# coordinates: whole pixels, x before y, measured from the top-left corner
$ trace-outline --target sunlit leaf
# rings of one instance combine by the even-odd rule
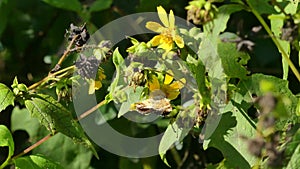
[[[97,156],[97,154],[92,144],[86,136],[85,137],[84,131],[78,123],[72,117],[71,112],[64,107],[54,99],[51,96],[39,94],[40,95],[33,95],[30,100],[26,100],[25,103],[26,107],[30,112],[32,116],[38,118],[42,125],[43,125],[50,131],[54,134],[56,132],[60,132],[71,138],[76,142],[85,145],[91,149],[96,156]]]
[[[3,168],[6,164],[7,165],[8,162],[14,153],[14,143],[13,138],[9,130],[6,126],[2,125],[0,125],[0,147],[8,147],[8,155],[7,155],[6,159],[0,167],[1,169],[3,164]]]
[[[124,66],[124,60],[122,56],[119,52],[118,48],[117,47],[113,53],[113,62],[115,66],[116,70],[115,78],[111,84],[109,89],[111,96],[114,96],[115,92],[117,86],[121,75],[121,71]]]
[[[225,108],[231,112],[222,112],[224,113],[216,129],[213,134],[209,139],[204,141],[204,145],[208,143],[208,147],[214,147],[220,150],[226,160],[226,164],[223,164],[228,168],[250,168],[250,166],[254,165],[257,160],[250,154],[246,146],[246,142],[240,136],[245,136],[250,138],[254,136],[256,132],[255,128],[251,125],[251,121],[244,117],[245,113],[240,111],[237,107],[235,107],[230,103],[227,108]]]
[[[222,65],[224,69],[225,74],[229,77],[232,78],[237,78],[244,79],[248,73],[248,72],[244,66],[245,66],[250,57],[247,53],[237,51],[236,46],[235,44],[231,43],[219,43],[218,46],[218,53],[222,61]]]
[[[63,169],[63,167],[59,165],[60,164],[54,162],[50,160],[45,157],[35,155],[31,155],[29,156],[18,158],[15,161],[14,159],[15,168],[18,169],[46,169],[44,168],[51,169]]]
[[[14,105],[14,101],[15,97],[12,91],[5,85],[1,83],[0,84],[0,112],[5,109],[6,109],[6,107],[10,105]]]
[[[17,106],[13,109],[11,117],[11,128],[12,132],[16,131],[17,130],[24,130],[29,133],[30,138],[36,138],[38,132],[42,126],[40,124],[37,118],[32,118],[30,115],[29,111],[25,108],[21,109]]]
[[[278,38],[277,39],[282,47],[283,51],[278,51],[281,53],[282,57],[283,76],[283,79],[287,79],[288,77],[289,68],[288,63],[284,56],[283,52],[290,56],[290,43],[287,41],[281,40]],[[275,36],[278,37],[280,37],[282,33],[282,29],[284,25],[284,17],[281,15],[272,15],[269,17],[274,19],[271,19],[271,29]],[[281,16],[283,17],[280,17]]]
[[[261,89],[261,83],[262,81],[266,81],[271,83],[274,84],[272,88],[272,92],[275,94],[279,95],[283,98],[289,99],[291,101],[284,104],[286,110],[289,114],[290,116],[290,120],[296,120],[296,108],[298,101],[297,99],[290,90],[288,86],[288,81],[272,76],[260,74],[253,74],[252,76],[239,83],[238,87],[240,88],[239,92],[237,92],[233,99],[238,103],[242,103],[243,101],[243,107],[247,109],[248,108],[253,104],[253,96],[251,95],[256,95],[257,97],[261,96],[265,94]],[[242,99],[234,98],[238,95],[242,96]]]
[[[85,147],[87,146],[75,144],[72,139],[62,134],[58,133],[47,141],[42,144],[38,147],[33,150],[33,154],[42,154],[47,156],[47,158],[60,163],[64,168],[68,168],[85,169],[90,165],[90,161],[92,157],[92,152]],[[20,130],[24,130],[29,134],[31,142],[34,143],[38,141],[46,135],[49,134],[45,127],[41,125],[36,118],[32,118],[28,110],[24,108],[25,109],[21,109],[17,107],[12,111],[11,124],[12,131]]]

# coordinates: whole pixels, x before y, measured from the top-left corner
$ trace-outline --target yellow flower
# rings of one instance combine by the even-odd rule
[[[89,82],[89,89],[88,93],[91,94],[92,94],[96,91],[94,90],[99,90],[102,86],[102,79],[103,81],[106,77],[105,73],[104,75],[104,70],[100,67],[99,67],[96,78],[94,79],[96,80],[90,79]]]
[[[151,78],[151,80],[148,84],[149,89],[150,91],[150,97],[152,97],[154,96],[151,96],[151,93],[158,93],[154,91],[160,90],[166,95],[164,96],[170,100],[173,100],[177,98],[180,93],[180,89],[184,87],[184,85],[186,82],[187,81],[183,78],[178,81],[174,81],[173,83],[173,72],[169,70],[165,76],[164,79],[163,84],[160,84],[158,79],[157,76],[153,75]]]
[[[154,36],[150,41],[151,45],[154,46],[158,46],[158,48],[160,48],[165,49],[166,53],[172,50],[174,42],[176,43],[176,44],[179,48],[183,48],[184,46],[184,42],[182,38],[178,35],[177,35],[175,27],[175,18],[172,10],[170,10],[169,18],[165,10],[162,6],[158,6],[160,7],[157,7],[158,15],[163,25],[163,26],[160,24],[156,22],[152,22],[152,21],[146,23],[146,28],[155,32],[159,33],[159,35]]]

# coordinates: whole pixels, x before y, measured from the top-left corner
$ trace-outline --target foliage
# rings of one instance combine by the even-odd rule
[[[124,1],[100,0],[90,1],[68,0],[51,0],[20,2],[15,0],[7,1],[0,1],[0,81],[0,117],[7,112],[11,113],[9,125],[0,125],[0,161],[0,169],[12,166],[16,168],[145,168],[295,168],[299,168],[300,136],[299,64],[295,66],[295,60],[300,60],[299,43],[299,27],[300,21],[298,1],[254,0],[192,0],[188,2],[175,1],[149,2],[142,0],[131,1],[124,5]],[[108,124],[124,135],[136,138],[144,138],[162,134],[155,157],[133,158],[117,157],[103,150],[89,134],[82,122],[87,119],[91,119],[99,126]],[[94,44],[101,36],[94,38],[92,33],[105,24],[127,14],[156,11],[157,20],[135,21],[143,24],[143,28],[153,32],[156,36],[136,35],[113,45],[113,39],[104,39]],[[276,74],[265,73],[267,65],[263,65],[261,71],[256,70],[264,59],[268,58],[272,69],[280,72]],[[75,105],[76,97],[88,98],[94,95],[97,105],[90,105],[92,101]],[[185,12],[190,25],[183,26],[175,16],[185,16]],[[130,120],[144,120],[152,117],[157,119],[148,123],[135,123]],[[266,56],[258,48],[274,52],[275,56]],[[57,53],[63,40],[66,45],[63,52]],[[97,131],[104,141],[109,138],[107,134]],[[78,115],[76,105],[85,110]],[[247,15],[254,18],[249,27]],[[18,133],[25,133],[23,139],[18,139]],[[268,41],[271,45],[261,45]]]

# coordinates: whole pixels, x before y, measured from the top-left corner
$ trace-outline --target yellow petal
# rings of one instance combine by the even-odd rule
[[[170,10],[169,19],[169,28],[174,28],[175,26],[175,19],[174,14],[172,10]]]
[[[146,23],[146,28],[152,31],[159,33],[161,33],[161,32],[164,27],[160,24],[156,22],[154,22],[150,21]]]
[[[169,40],[161,42],[161,45],[158,46],[158,48],[161,48],[166,50],[166,52],[171,51],[173,48],[173,41],[167,41]]]
[[[175,36],[174,40],[177,45],[179,48],[183,48],[184,46],[184,42],[182,38],[178,35],[175,35]]]
[[[95,88],[94,86],[95,90],[99,90],[102,86],[102,85],[101,81],[95,81],[95,86],[94,84]]]
[[[171,92],[167,94],[167,98],[170,100],[173,100],[177,98],[180,93],[179,91],[174,91],[172,92]]]
[[[173,80],[173,72],[170,70],[168,70],[166,76],[165,74],[164,84],[170,84]]]
[[[95,81],[94,80],[90,80],[89,83],[89,87],[88,94],[93,94],[95,91]]]
[[[152,91],[158,89],[160,89],[159,81],[158,81],[157,77],[153,75],[149,84],[149,90]]]
[[[165,10],[162,6],[159,6],[157,7],[158,15],[161,21],[165,27],[169,27],[169,23],[167,14]]]
[[[181,80],[180,78],[180,81],[173,82],[173,83],[169,85],[170,88],[174,90],[177,90],[183,88],[185,83],[186,83],[186,81],[183,77]]]
[[[150,41],[152,46],[158,46],[159,45],[162,38],[162,35],[158,35],[154,36],[151,40],[152,41]]]
[[[136,103],[134,103],[130,105],[130,110],[136,110]]]

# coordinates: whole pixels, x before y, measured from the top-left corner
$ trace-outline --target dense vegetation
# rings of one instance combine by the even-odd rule
[[[0,169],[13,167],[22,169],[39,168],[144,168],[286,168],[291,169],[300,168],[300,118],[299,84],[300,80],[299,67],[300,63],[299,40],[300,8],[297,0],[195,0],[191,1],[159,0],[155,1],[137,0],[44,0],[40,1],[0,0]],[[114,131],[138,140],[159,136],[159,141],[129,142],[128,146],[124,146],[122,139],[110,137],[112,132],[100,127],[110,125]],[[117,152],[107,147],[106,143],[117,148]],[[95,131],[89,131],[89,124],[94,124]]]

